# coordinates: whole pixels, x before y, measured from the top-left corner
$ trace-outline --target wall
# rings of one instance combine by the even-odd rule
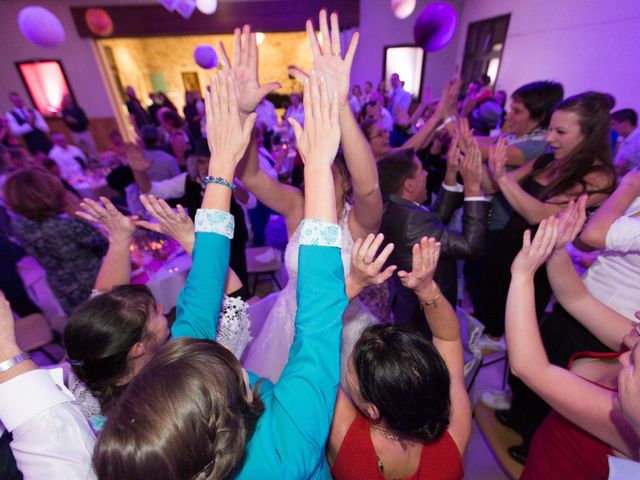
[[[375,87],[382,77],[384,45],[413,44],[413,28],[416,17],[432,0],[417,0],[414,14],[403,20],[397,19],[390,10],[390,0],[360,0],[360,41],[354,62],[352,78],[352,83],[363,85],[365,81],[371,81]],[[441,51],[427,54],[425,64],[424,86],[431,86],[433,95],[439,96],[446,82],[454,75],[455,63],[455,54],[457,49],[459,34],[459,29],[451,43]],[[448,0],[460,16],[464,0]]]
[[[640,0],[465,0],[456,58],[462,62],[467,26],[471,22],[511,13],[511,18],[501,64],[497,79],[497,87],[510,93],[519,86],[530,81],[545,79],[557,80],[564,84],[566,94],[571,95],[587,90],[601,90],[613,94],[617,100],[617,108],[630,107],[640,111],[640,97],[638,93],[638,80],[640,71]]]
[[[197,72],[202,93],[210,78],[213,71],[200,68],[193,62],[193,51],[197,45],[207,43],[212,45],[218,50],[219,41],[223,42],[228,53],[232,53],[232,35],[191,35],[178,37],[122,38],[99,40],[100,46],[111,47],[123,85],[130,85],[134,87],[140,99],[147,101],[149,93],[153,90],[150,78],[150,73],[161,73],[166,80],[167,94],[174,104],[181,110],[184,104],[184,94],[185,90],[181,74],[185,72]],[[302,90],[299,82],[290,79],[285,65],[295,65],[308,72],[311,67],[311,52],[306,33],[302,32],[285,32],[281,33],[267,33],[263,42],[259,49],[260,78],[261,84],[277,80],[283,86],[279,93],[289,93]]]

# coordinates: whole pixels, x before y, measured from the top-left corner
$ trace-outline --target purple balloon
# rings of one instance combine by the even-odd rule
[[[39,6],[29,6],[20,10],[17,19],[18,25],[21,32],[26,39],[36,45],[46,48],[53,48],[62,44],[65,39],[65,31],[59,19],[51,11]]]
[[[207,44],[203,44],[197,46],[194,51],[194,58],[197,64],[201,67],[205,69],[211,69],[217,66],[218,61],[217,54],[215,50],[211,45]]]
[[[424,8],[417,18],[414,27],[414,37],[416,44],[420,46],[427,52],[435,52],[445,47],[452,39],[456,31],[457,25],[457,15],[455,10],[450,4],[443,2],[437,2],[431,4]]]

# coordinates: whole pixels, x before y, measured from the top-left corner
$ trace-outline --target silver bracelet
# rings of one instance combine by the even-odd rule
[[[22,352],[14,357],[8,359],[0,363],[0,374],[8,370],[18,364],[31,358],[30,354],[26,352]]]

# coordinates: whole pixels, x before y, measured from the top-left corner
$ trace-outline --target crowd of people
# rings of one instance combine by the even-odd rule
[[[324,478],[349,479],[376,478],[461,479],[472,423],[457,308],[466,294],[485,331],[466,346],[477,356],[506,350],[510,364],[509,389],[481,395],[500,422],[522,435],[523,443],[509,447],[511,457],[524,465],[523,479],[625,479],[640,476],[640,315],[635,293],[640,282],[640,143],[635,110],[618,109],[611,94],[589,91],[566,97],[561,83],[535,79],[508,94],[494,90],[488,75],[470,81],[461,95],[462,79],[450,80],[437,100],[428,94],[415,106],[398,73],[378,84],[351,85],[351,70],[360,35],[342,52],[337,14],[319,16],[320,41],[310,20],[305,24],[314,61],[311,72],[288,68],[301,85],[280,118],[267,97],[281,85],[259,83],[257,38],[247,25],[234,31],[233,56],[220,49],[221,65],[204,94],[187,92],[182,115],[163,93],[153,93],[147,107],[128,86],[126,106],[139,143],[128,145],[118,131],[111,132],[109,150],[98,153],[85,112],[67,95],[61,112],[75,146],[63,132],[51,132],[43,116],[12,91],[13,109],[0,119],[0,291],[0,420],[6,430],[0,442],[1,478],[123,479]],[[38,260],[68,320],[61,334],[70,371],[65,381],[37,366],[17,344],[13,319],[41,313],[24,286],[17,263],[26,254]],[[131,244],[141,228],[174,238],[193,261],[171,322],[148,286],[131,284]],[[288,279],[255,338],[250,338],[245,247],[265,245],[265,227],[272,214],[283,219],[288,239],[283,256]],[[103,169],[113,197],[79,198],[76,180],[95,167]]]

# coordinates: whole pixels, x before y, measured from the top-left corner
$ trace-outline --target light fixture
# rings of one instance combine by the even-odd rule
[[[404,19],[408,17],[412,14],[415,9],[416,5],[416,0],[391,0],[391,9],[395,17],[399,19]]]
[[[214,14],[217,9],[218,4],[217,0],[196,0],[196,6],[199,11],[204,14],[209,15]]]
[[[256,32],[256,41],[257,45],[261,45],[264,41],[266,36],[265,35],[263,32]]]

